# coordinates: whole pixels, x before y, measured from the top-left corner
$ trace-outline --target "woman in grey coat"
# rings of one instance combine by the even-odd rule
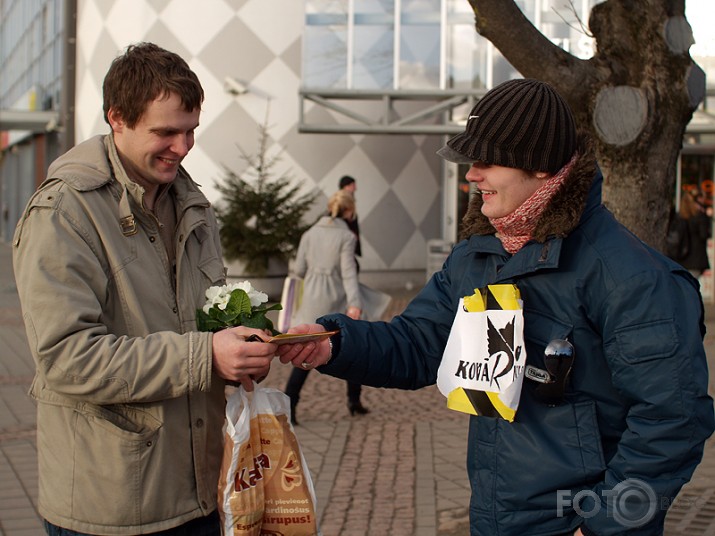
[[[349,192],[341,190],[331,196],[328,203],[328,215],[321,217],[301,238],[293,271],[296,276],[304,278],[301,304],[293,319],[293,324],[312,323],[317,318],[326,314],[336,312],[345,312],[350,318],[359,319],[363,309],[355,254],[356,236],[349,228],[347,222],[355,217],[355,199]],[[291,421],[296,425],[296,406],[300,397],[300,391],[309,373],[308,369],[294,368],[284,390],[291,400]],[[347,392],[350,415],[369,413],[367,409],[360,402],[361,384],[348,382]]]

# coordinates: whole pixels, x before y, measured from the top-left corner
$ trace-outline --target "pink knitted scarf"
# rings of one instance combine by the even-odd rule
[[[532,237],[538,221],[549,202],[561,186],[577,158],[576,153],[569,162],[564,166],[552,177],[546,180],[544,184],[537,190],[525,202],[509,215],[500,218],[488,219],[497,232],[496,236],[500,239],[505,250],[512,254],[520,250]]]

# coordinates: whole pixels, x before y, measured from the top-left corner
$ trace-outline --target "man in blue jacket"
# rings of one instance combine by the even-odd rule
[[[490,284],[514,284],[523,300],[525,362],[533,373],[523,380],[520,401],[513,423],[498,416],[471,416],[467,466],[472,489],[470,512],[472,535],[568,535],[661,534],[667,509],[702,458],[703,445],[714,429],[713,402],[707,393],[708,374],[703,342],[703,307],[697,283],[688,272],[642,242],[619,223],[601,203],[601,177],[592,151],[578,134],[568,105],[550,86],[537,80],[507,81],[488,92],[471,111],[464,132],[449,140],[438,154],[450,161],[472,165],[465,178],[477,188],[463,223],[462,237],[441,269],[400,315],[388,323],[355,321],[343,315],[322,316],[315,325],[294,327],[294,332],[340,329],[330,340],[280,348],[281,361],[317,368],[323,373],[377,387],[415,389],[434,384],[460,299]],[[549,354],[555,342],[561,345],[561,368]]]

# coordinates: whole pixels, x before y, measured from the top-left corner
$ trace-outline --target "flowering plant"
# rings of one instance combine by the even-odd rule
[[[247,327],[270,330],[273,335],[278,333],[274,328],[273,323],[265,314],[270,311],[283,309],[279,303],[268,306],[262,305],[268,301],[268,295],[255,289],[248,280],[243,282],[208,288],[205,293],[207,300],[202,309],[197,309],[197,324],[199,330],[215,332],[225,328],[243,325]]]

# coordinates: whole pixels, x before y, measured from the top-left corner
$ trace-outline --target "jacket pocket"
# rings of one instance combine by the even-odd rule
[[[679,419],[688,412],[683,398],[688,396],[684,387],[688,378],[692,377],[690,360],[684,358],[680,347],[683,343],[679,336],[674,322],[671,318],[620,328],[605,345],[606,357],[612,372],[613,384],[620,393],[638,403],[629,409],[629,417],[653,420],[670,419]],[[662,378],[658,382],[653,378]]]
[[[131,406],[121,405],[114,405],[100,406],[89,404],[82,404],[79,410],[84,415],[97,418],[97,424],[110,433],[129,440],[141,440],[155,434],[162,425],[161,421],[147,412]]]
[[[619,329],[615,335],[615,343],[608,345],[607,350],[610,354],[623,360],[625,364],[632,365],[646,362],[651,360],[670,357],[675,354],[680,343],[674,323],[670,320],[663,320]]]
[[[205,301],[205,291],[212,286],[222,285],[225,283],[226,273],[222,258],[213,239],[209,236],[207,228],[199,227],[194,232],[186,243],[185,250],[184,268],[192,270],[194,274],[190,279],[192,287],[191,294],[194,298],[196,304],[202,306]]]
[[[125,406],[114,406],[102,407],[88,404],[74,412],[74,453],[75,467],[72,491],[72,518],[89,524],[124,526],[136,525],[142,523],[143,476],[153,459],[153,453],[161,422],[146,412]]]
[[[199,269],[203,275],[207,284],[211,285],[222,285],[225,278],[225,270],[222,262],[217,258],[212,258],[205,260],[199,265]]]
[[[520,515],[541,517],[545,514],[557,516],[557,491],[591,488],[595,483],[600,481],[606,468],[594,402],[565,403],[555,407],[548,407],[529,398],[521,401],[520,412],[515,422],[497,421],[495,452],[495,499],[497,512],[508,513],[522,511]],[[532,514],[523,511],[527,503]],[[531,475],[527,480],[523,475]]]

